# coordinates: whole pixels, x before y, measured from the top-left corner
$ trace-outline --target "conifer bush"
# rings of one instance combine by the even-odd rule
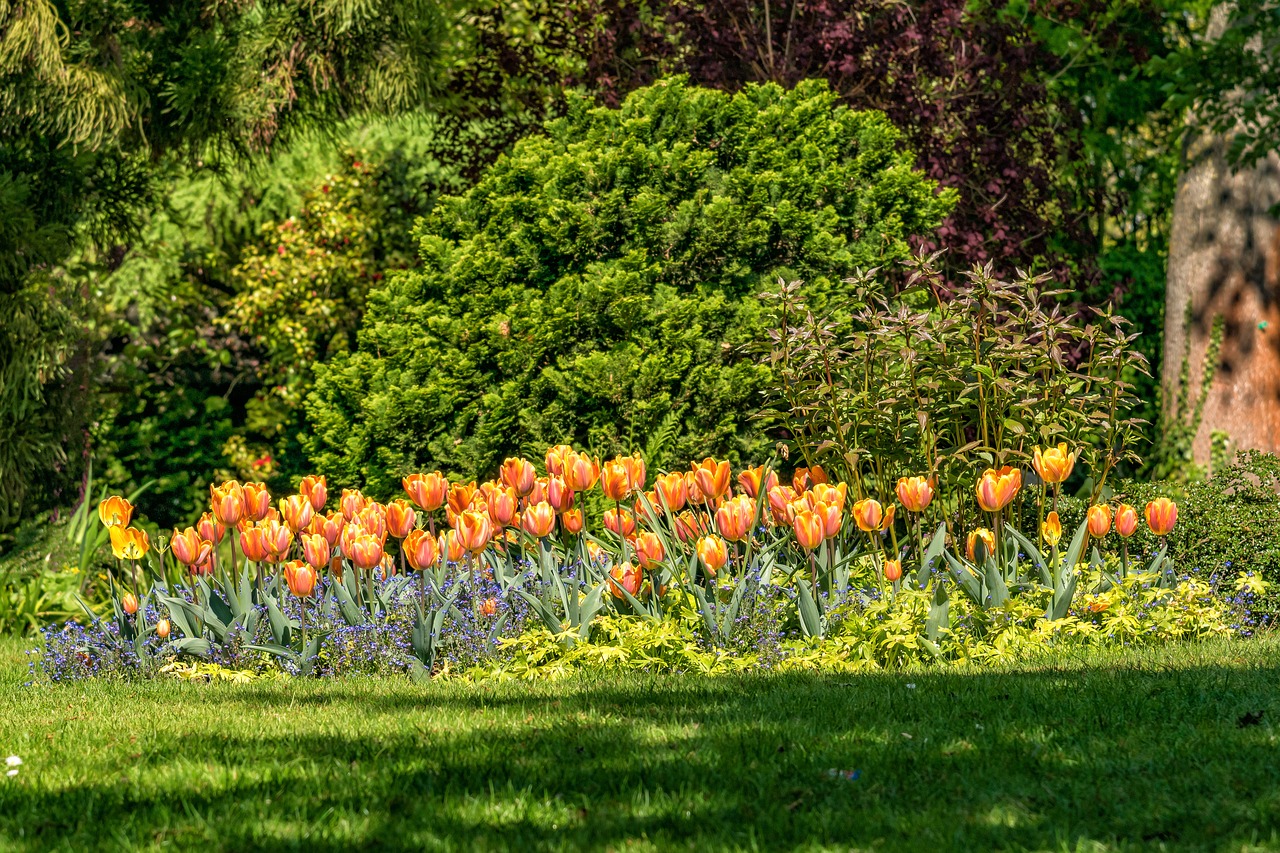
[[[756,296],[782,278],[804,280],[816,308],[847,293],[853,271],[907,256],[910,237],[935,229],[955,199],[914,169],[901,135],[882,114],[844,109],[824,83],[810,80],[789,91],[772,84],[747,87],[735,95],[700,89],[677,77],[633,93],[618,110],[577,102],[542,135],[525,138],[462,196],[445,198],[415,230],[422,266],[394,276],[371,291],[357,350],[317,367],[317,384],[307,403],[310,433],[303,438],[313,462],[341,485],[359,485],[380,496],[396,490],[401,475],[428,464],[461,474],[485,472],[522,449],[569,441],[604,454],[639,448],[653,465],[716,453],[737,462],[766,457],[769,443],[753,416],[767,368],[745,353],[742,345],[762,337],[767,319]]]

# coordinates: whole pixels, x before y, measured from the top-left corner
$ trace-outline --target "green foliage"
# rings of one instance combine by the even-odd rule
[[[83,617],[83,613],[76,596],[106,567],[100,558],[87,561],[82,571],[78,544],[68,537],[68,523],[50,523],[42,518],[24,523],[14,530],[11,541],[0,556],[0,634],[32,634],[46,625]]]
[[[445,199],[418,230],[422,271],[396,276],[372,292],[358,352],[319,368],[308,408],[311,460],[343,485],[360,483],[381,496],[395,490],[402,474],[428,464],[470,474],[490,470],[521,447],[573,442],[604,452],[644,446],[675,412],[682,429],[660,444],[667,455],[651,464],[715,453],[737,460],[764,457],[765,439],[749,421],[753,396],[768,372],[740,349],[763,333],[767,320],[753,296],[783,274],[803,276],[820,305],[846,292],[841,280],[857,267],[907,255],[907,237],[934,228],[953,200],[913,170],[898,133],[878,114],[841,109],[822,83],[806,83],[789,92],[773,85],[753,86],[732,97],[674,79],[634,93],[618,111],[577,103],[568,117],[548,124],[547,136],[526,138],[463,196]]]

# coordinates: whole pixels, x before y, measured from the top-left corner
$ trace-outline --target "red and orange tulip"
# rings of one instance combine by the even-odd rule
[[[710,534],[699,539],[696,548],[699,558],[711,577],[715,577],[721,568],[727,563],[728,557],[727,545],[720,537]]]
[[[196,528],[199,533],[201,538],[210,542],[215,546],[220,543],[226,531],[226,527],[215,520],[212,513],[206,512],[201,517],[197,523]]]
[[[843,524],[843,514],[840,506],[830,503],[818,502],[812,511],[823,520],[824,530],[824,538],[831,539],[837,535]],[[886,519],[892,520],[892,512],[886,515]]]
[[[110,526],[109,532],[112,549],[115,557],[122,560],[139,560],[149,551],[150,547],[149,537],[144,530],[130,527]]]
[[[416,520],[416,515],[412,505],[407,500],[398,499],[390,502],[386,508],[386,525],[389,534],[398,539],[404,539],[415,528]]]
[[[1111,530],[1111,512],[1108,505],[1092,505],[1087,512],[1087,527],[1090,537],[1101,539]]]
[[[969,534],[967,538],[966,551],[969,560],[977,562],[979,558],[977,546],[980,541],[985,550],[983,557],[995,554],[995,537],[991,530],[984,528],[979,528]]]
[[[402,478],[402,486],[407,495],[419,508],[428,513],[437,511],[444,505],[448,494],[449,486],[448,481],[440,471],[428,473],[415,473]]]
[[[654,533],[647,530],[637,535],[633,544],[637,559],[641,567],[646,570],[651,570],[660,565],[665,558],[665,551],[661,539]]]
[[[627,498],[632,490],[630,475],[626,466],[618,459],[605,463],[600,472],[600,483],[605,497],[612,501],[619,502]]]
[[[1022,480],[1021,471],[1010,466],[1005,466],[998,470],[989,468],[983,474],[976,485],[975,490],[980,507],[987,512],[998,512],[1009,504],[1020,489]]]
[[[679,540],[684,543],[692,541],[698,537],[699,533],[698,521],[692,512],[686,510],[675,517],[675,532]]]
[[[275,521],[266,521],[261,528],[265,545],[271,560],[278,561],[286,557],[293,540],[293,534],[287,526]]]
[[[750,537],[755,520],[756,502],[749,497],[743,495],[725,501],[717,510],[715,516],[717,530],[727,540],[737,542],[746,540]]]
[[[327,484],[326,477],[322,475],[307,475],[302,478],[299,484],[298,492],[307,497],[312,506],[315,513],[322,512],[327,501]]]
[[[921,476],[901,477],[897,483],[896,492],[900,502],[908,512],[921,513],[930,505],[934,497],[934,490],[932,481],[928,478]]]
[[[741,471],[737,479],[739,486],[745,494],[752,498],[757,498],[762,493],[767,495],[770,490],[779,484],[777,474],[765,466],[761,465]]]
[[[210,486],[211,504],[211,510],[214,517],[219,523],[229,527],[237,524],[245,513],[245,500],[242,486],[234,481],[226,481],[220,486]]]
[[[518,497],[524,497],[530,494],[535,486],[536,472],[532,463],[522,458],[510,457],[503,462],[500,472],[500,478],[503,484],[514,490]]]
[[[884,519],[884,511],[882,506],[876,499],[868,498],[855,503],[852,510],[852,515],[859,529],[864,532],[880,532]]]
[[[385,554],[383,544],[378,538],[366,532],[358,532],[351,541],[349,558],[357,568],[367,571],[373,569],[381,564]]]
[[[554,529],[556,517],[555,509],[550,503],[542,502],[529,507],[522,515],[521,522],[522,529],[531,536],[538,539],[548,536]]]
[[[902,576],[902,566],[900,560],[886,559],[883,565],[883,574],[886,580],[893,582],[900,580]]]
[[[497,614],[498,610],[498,604],[496,598],[486,598],[480,604],[478,610],[480,615],[486,617],[491,617]]]
[[[581,534],[584,528],[584,518],[582,510],[578,509],[574,509],[562,513],[561,518],[561,523],[564,530],[571,535],[576,535]]]
[[[441,554],[441,547],[439,542],[426,531],[419,529],[413,529],[404,540],[402,547],[407,561],[414,570],[423,571],[433,567],[439,561]]]
[[[130,522],[134,508],[129,501],[119,495],[108,497],[99,504],[98,510],[99,518],[102,524],[107,527],[128,526]]]
[[[292,495],[280,500],[280,512],[285,524],[295,534],[303,530],[309,525],[314,514],[314,510],[309,499],[302,495]]]
[[[1173,501],[1165,497],[1160,497],[1146,504],[1145,515],[1148,526],[1153,534],[1159,537],[1169,534],[1175,527],[1178,516],[1178,507]]]
[[[812,468],[804,467],[797,468],[793,474],[792,488],[798,493],[806,491],[816,484],[823,484],[828,482],[827,474],[821,466],[813,466]]]
[[[282,567],[284,576],[291,593],[299,598],[307,598],[313,594],[318,578],[317,570],[307,563],[300,560],[295,560],[287,563]]]
[[[798,542],[803,549],[811,551],[817,548],[825,538],[825,525],[823,519],[815,513],[809,510],[802,510],[796,514],[792,522],[792,528]]]
[[[609,572],[610,591],[614,598],[624,599],[622,589],[634,597],[639,595],[643,578],[640,570],[628,562],[613,567]]]
[[[251,527],[239,532],[240,549],[246,560],[257,563],[265,562],[272,554],[268,547],[264,531],[258,527]],[[201,559],[193,562],[203,562]]]
[[[566,464],[569,456],[575,452],[570,446],[562,444],[548,448],[545,457],[545,466],[549,476],[564,476],[566,469]]]
[[[582,454],[573,453],[565,455],[563,473],[567,483],[575,492],[584,492],[592,488],[601,477],[601,465],[599,459]]]
[[[265,484],[259,483],[245,483],[243,489],[245,508],[240,522],[249,521],[254,522],[264,520],[271,508],[271,496]]]
[[[304,558],[307,563],[318,570],[323,568],[329,564],[331,557],[331,546],[322,534],[306,533],[299,537],[302,544]]]
[[[518,509],[518,497],[514,488],[501,486],[495,486],[487,491],[485,496],[488,502],[487,507],[487,512],[491,521],[496,528],[503,528],[513,524]]]
[[[619,510],[615,509],[606,510],[603,515],[603,522],[606,529],[619,536],[628,537],[635,531],[635,520],[633,514],[624,507]]]
[[[717,461],[708,456],[703,461],[692,466],[691,473],[704,502],[714,502],[725,496],[729,491],[731,480],[730,465],[728,461]]]
[[[655,491],[659,499],[658,506],[664,507],[674,514],[680,512],[684,507],[688,499],[688,488],[684,476],[676,471],[660,475],[655,480]]]
[[[575,503],[575,493],[568,485],[564,478],[558,475],[553,475],[548,480],[546,488],[546,501],[558,512],[565,512],[573,508]]]
[[[341,496],[339,505],[345,520],[349,522],[355,519],[370,501],[358,490],[344,489]]]
[[[478,554],[485,549],[496,532],[493,522],[488,514],[467,510],[459,514],[457,526],[455,530],[459,543],[465,550],[473,554]]]
[[[202,538],[197,530],[191,526],[180,532],[175,529],[171,538],[170,547],[175,559],[180,563],[187,566],[206,561],[212,548],[212,544]]]
[[[132,593],[126,593],[121,599],[121,607],[124,612],[131,616],[135,614],[139,608],[139,603],[137,597]]]
[[[450,563],[457,563],[461,561],[466,554],[466,550],[458,538],[456,530],[451,529],[443,532],[439,538],[441,555]]]
[[[627,471],[631,493],[643,491],[647,483],[647,474],[646,465],[639,453],[634,453],[630,456],[620,457],[616,460],[621,463]]]
[[[1139,518],[1135,508],[1127,504],[1122,504],[1116,509],[1115,522],[1115,531],[1123,538],[1129,538],[1136,532],[1139,522]]]
[[[1068,445],[1064,442],[1054,447],[1043,451],[1037,446],[1034,451],[1032,462],[1033,467],[1039,477],[1047,484],[1060,484],[1069,478],[1077,458],[1077,453],[1068,451]]]
[[[1042,522],[1041,531],[1042,538],[1051,546],[1058,544],[1061,539],[1063,532],[1062,525],[1057,511],[1051,511]]]

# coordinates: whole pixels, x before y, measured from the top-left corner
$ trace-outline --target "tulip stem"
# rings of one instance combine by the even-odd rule
[[[306,666],[307,644],[306,598],[299,597],[301,633],[301,656],[302,668],[305,672]]]
[[[238,586],[238,578],[239,576],[237,563],[235,542],[237,537],[235,529],[228,531],[229,535],[231,558],[231,575],[229,582],[232,588]]]
[[[621,513],[620,501],[615,500],[615,509],[618,535],[622,541],[622,561],[624,565],[628,562],[628,553],[624,522]]]
[[[1123,579],[1127,578],[1128,564],[1129,562],[1127,546],[1127,539],[1122,539],[1122,567],[1121,578]]]
[[[136,559],[135,561],[131,561],[132,567],[130,574],[130,578],[134,596],[137,600],[141,601],[138,595],[137,577],[138,569]]]

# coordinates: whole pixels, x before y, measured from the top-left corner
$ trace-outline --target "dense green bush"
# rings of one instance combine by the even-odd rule
[[[371,291],[359,351],[318,368],[316,389],[308,400],[311,461],[343,485],[359,483],[382,495],[395,489],[403,472],[430,464],[469,474],[492,470],[509,453],[569,441],[607,453],[636,448],[647,452],[651,465],[718,453],[734,461],[767,455],[767,441],[752,418],[766,368],[742,352],[742,345],[764,335],[765,316],[754,296],[782,276],[804,279],[815,308],[844,292],[855,268],[907,256],[909,237],[935,228],[954,200],[914,170],[901,136],[880,113],[850,111],[819,81],[787,91],[775,85],[750,86],[735,95],[692,87],[678,77],[636,92],[617,111],[577,102],[566,117],[547,124],[547,135],[525,138],[465,195],[444,199],[418,229],[422,266]]]

